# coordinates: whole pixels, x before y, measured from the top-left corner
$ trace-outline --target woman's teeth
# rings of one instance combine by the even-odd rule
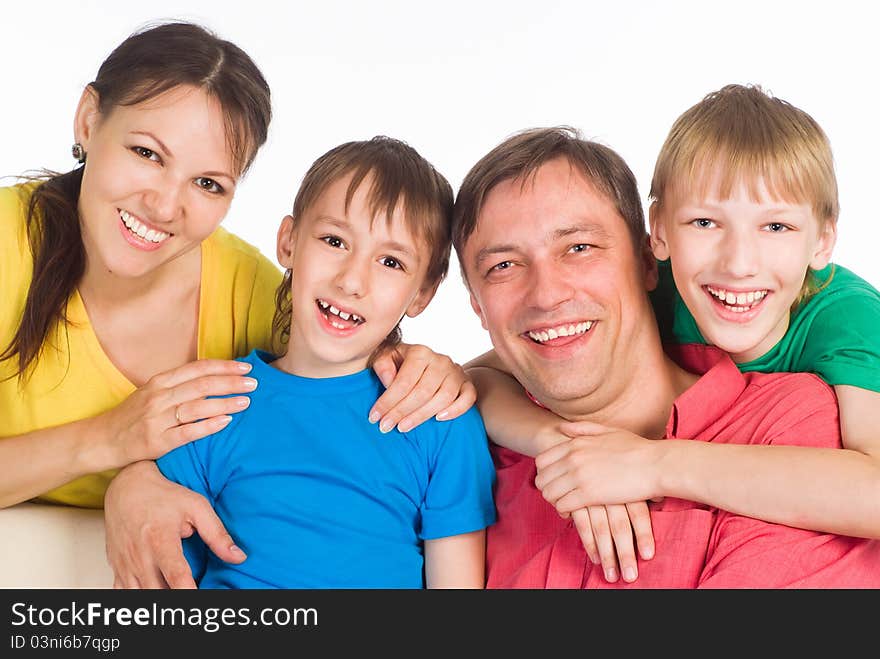
[[[119,214],[125,225],[131,232],[143,239],[155,243],[160,243],[170,237],[169,233],[158,231],[159,230],[150,229],[125,210],[120,210]]]

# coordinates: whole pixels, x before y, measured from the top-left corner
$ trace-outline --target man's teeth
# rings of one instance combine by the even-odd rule
[[[528,336],[535,341],[541,343],[561,337],[565,337],[579,335],[589,331],[593,324],[593,321],[586,321],[576,324],[563,325],[545,330],[537,331],[529,331]]]
[[[160,243],[168,238],[170,234],[152,229],[148,229],[146,226],[125,210],[120,210],[119,214],[125,225],[131,232],[148,241],[155,243]]]
[[[344,320],[350,320],[356,323],[363,322],[363,318],[353,313],[341,311],[334,306],[322,300],[318,299],[317,301],[320,307],[331,314],[335,315]],[[344,329],[346,327],[335,324],[331,320],[331,324],[340,329]]]
[[[723,289],[706,286],[706,288],[711,295],[723,303],[735,312],[743,312],[748,310],[758,303],[768,294],[769,290],[759,290],[737,293]]]

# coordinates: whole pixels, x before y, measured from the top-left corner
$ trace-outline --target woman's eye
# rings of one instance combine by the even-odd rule
[[[204,190],[208,192],[215,193],[221,193],[225,190],[217,182],[212,179],[205,177],[200,177],[195,180],[197,186]]]
[[[341,248],[345,245],[342,240],[336,236],[325,236],[320,239],[332,247],[337,248]]]
[[[715,224],[713,220],[706,218],[698,218],[694,220],[693,219],[692,224],[700,228],[711,228],[715,226]]]
[[[160,160],[158,156],[155,152],[148,148],[139,146],[132,147],[133,151],[143,158],[158,162]]]
[[[396,259],[392,257],[383,257],[379,262],[388,267],[394,269],[403,269],[403,265]]]

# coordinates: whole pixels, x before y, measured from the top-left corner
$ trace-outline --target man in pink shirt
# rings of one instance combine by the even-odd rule
[[[562,129],[540,129],[513,136],[473,166],[458,192],[452,238],[471,294],[471,302],[505,367],[536,400],[564,419],[592,421],[647,437],[679,438],[712,443],[840,446],[836,399],[831,389],[814,375],[741,373],[726,354],[707,346],[682,346],[673,357],[664,353],[647,293],[656,283],[656,265],[646,241],[643,215],[633,175],[617,153]],[[535,460],[509,450],[496,448],[498,522],[487,533],[487,586],[506,588],[880,587],[880,543],[770,523],[671,496],[650,505],[656,555],[651,561],[639,561],[637,582],[609,581],[588,558],[573,522],[560,517],[535,485]]]

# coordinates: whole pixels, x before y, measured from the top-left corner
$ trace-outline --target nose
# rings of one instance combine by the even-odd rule
[[[737,278],[746,278],[756,276],[759,272],[759,246],[755,236],[751,230],[746,229],[741,231],[732,231],[727,234],[721,245],[721,265],[724,273]]]
[[[551,262],[544,263],[536,262],[532,264],[528,285],[529,287],[526,303],[531,307],[542,310],[551,310],[573,298],[573,289],[567,279],[566,274],[562,266]]]
[[[182,195],[178,184],[165,178],[161,178],[147,196],[147,209],[150,215],[149,220],[159,223],[166,223],[174,221],[181,214],[181,204]]]
[[[343,260],[339,265],[340,266],[335,279],[335,284],[340,291],[345,295],[350,297],[359,298],[363,297],[368,291],[368,272],[370,264],[368,259],[353,254]]]

